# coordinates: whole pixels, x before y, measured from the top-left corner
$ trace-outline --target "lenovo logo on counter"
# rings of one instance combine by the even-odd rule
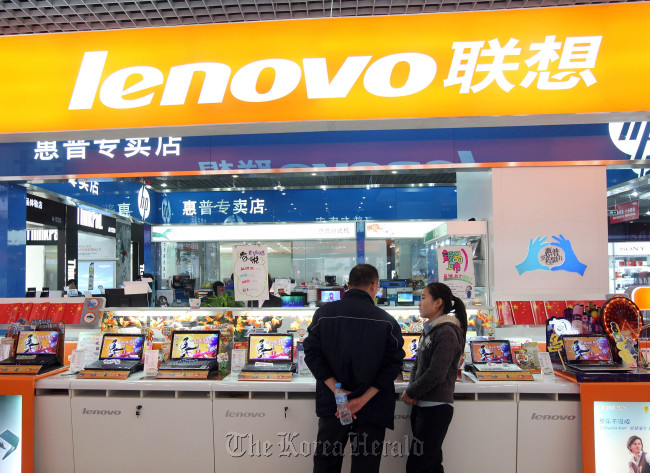
[[[265,417],[267,413],[261,412],[234,412],[227,410],[225,414],[225,417]]]
[[[121,410],[96,410],[83,408],[82,414],[85,415],[97,415],[104,416],[121,415]]]
[[[576,415],[553,415],[543,414],[545,415],[540,414],[532,413],[531,420],[550,421],[558,421],[567,420],[571,421],[576,420]]]

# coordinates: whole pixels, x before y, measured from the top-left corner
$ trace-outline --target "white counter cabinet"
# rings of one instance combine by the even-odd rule
[[[121,473],[139,473],[143,471],[237,471],[241,473],[303,473],[311,470],[317,427],[314,402],[315,381],[311,377],[295,376],[292,382],[239,382],[233,374],[220,381],[184,380],[154,380],[139,373],[126,380],[78,380],[65,374],[39,380],[36,385],[36,472],[114,473],[116,464],[108,459],[116,454]],[[454,417],[443,448],[445,467],[450,471],[498,471],[502,473],[549,471],[572,473],[579,471],[580,429],[578,385],[566,382],[479,383],[466,376],[456,387]],[[381,473],[403,471],[410,438],[409,406],[398,400],[395,415],[395,429],[387,431]],[[538,463],[542,450],[555,452]],[[397,391],[401,393],[407,384],[397,383]],[[349,471],[349,456],[344,462],[344,471]],[[562,429],[562,436],[550,434],[558,428]]]

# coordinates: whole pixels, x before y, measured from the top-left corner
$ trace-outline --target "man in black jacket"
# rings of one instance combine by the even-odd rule
[[[304,342],[305,361],[316,379],[316,413],[319,418],[317,444],[314,456],[314,473],[340,473],[344,449],[350,432],[352,452],[351,472],[379,472],[385,429],[394,427],[395,391],[394,382],[401,369],[404,353],[400,327],[395,318],[373,304],[378,290],[379,278],[377,270],[372,265],[362,264],[354,267],[349,274],[349,289],[340,301],[327,303],[316,311]],[[349,408],[354,418],[353,424],[342,426],[336,415],[337,410],[334,393],[336,383],[341,383],[343,389],[348,392]]]

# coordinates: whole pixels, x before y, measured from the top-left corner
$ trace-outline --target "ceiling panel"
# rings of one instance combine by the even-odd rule
[[[625,1],[575,0],[494,0],[490,1],[446,0],[382,0],[330,1],[308,0],[304,1],[248,0],[206,0],[96,1],[92,0],[76,1],[3,0],[0,4],[0,35],[9,35],[169,26],[311,18],[396,15],[447,12],[458,12],[548,7],[611,3],[625,3]]]

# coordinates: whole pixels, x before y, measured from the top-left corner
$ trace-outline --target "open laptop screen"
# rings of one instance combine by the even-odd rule
[[[59,331],[21,331],[19,334],[16,355],[23,355],[36,354],[43,355],[56,355],[58,346],[59,335]]]
[[[405,356],[404,361],[414,361],[416,358],[419,345],[418,344],[420,336],[420,333],[403,333],[404,345]]]
[[[591,364],[613,363],[613,359],[612,354],[607,336],[603,335],[564,335],[563,340],[564,349],[568,363]]]
[[[100,359],[121,359],[140,360],[141,358],[144,345],[144,336],[140,335],[120,334],[105,334],[103,338],[100,354]]]
[[[281,297],[282,303],[282,307],[305,307],[305,295],[290,295],[282,294]]]
[[[483,363],[513,363],[511,348],[508,340],[491,340],[489,341],[471,341],[470,344],[472,363],[478,364]]]
[[[397,303],[401,305],[413,305],[413,301],[414,301],[412,292],[398,292],[397,295]]]
[[[249,347],[248,349],[249,361],[253,362],[258,361],[293,361],[293,334],[270,334],[251,334],[249,337]]]
[[[219,343],[220,331],[204,331],[174,331],[172,340],[171,359],[173,360],[198,358],[201,359],[216,359],[219,351]]]

